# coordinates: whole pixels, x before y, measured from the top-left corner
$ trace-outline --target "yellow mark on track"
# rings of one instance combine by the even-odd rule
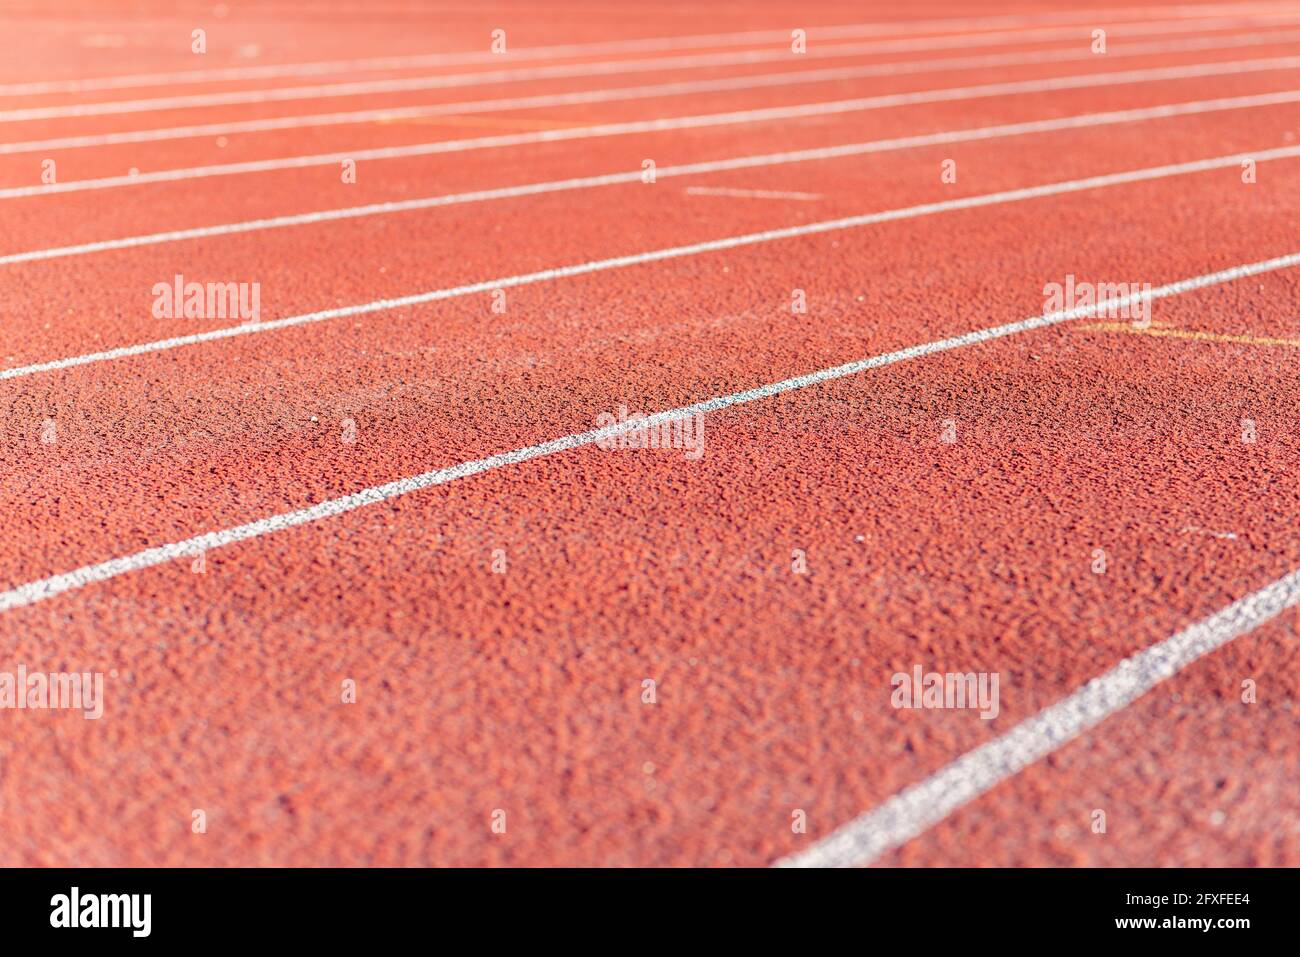
[[[1236,540],[1238,537],[1236,533],[1225,531],[1216,531],[1199,527],[1198,526],[1188,525],[1181,530],[1183,534],[1196,533],[1209,535],[1217,539],[1226,540]]]
[[[1270,346],[1283,346],[1300,348],[1300,339],[1294,339],[1245,335],[1222,334],[1202,331],[1177,329],[1165,324],[1153,323],[1145,327],[1138,326],[1131,322],[1107,322],[1086,325],[1080,328],[1088,331],[1107,332],[1114,332],[1157,337],[1234,344]]]

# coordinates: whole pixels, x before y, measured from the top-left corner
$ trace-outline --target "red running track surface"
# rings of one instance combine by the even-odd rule
[[[68,709],[3,710],[0,865],[1295,865],[1300,862],[1297,653],[1300,333],[1300,169],[1300,7],[1278,3],[1114,7],[1009,2],[868,9],[862,3],[657,5],[654,11],[531,4],[221,8],[159,4],[11,6],[0,25],[16,43],[0,69],[0,671],[102,673],[103,717]],[[59,138],[873,65],[872,76],[428,117],[46,149],[16,146]],[[220,165],[992,85],[1023,88],[891,105],[362,160],[349,184],[337,164],[211,174]],[[274,102],[20,120],[23,109],[535,68],[598,65],[591,75]],[[1219,274],[1150,302],[1150,322],[1085,314],[915,357],[900,351],[1051,313],[1044,286],[1068,280],[1154,287]],[[681,410],[711,398],[699,448],[608,449],[589,441],[514,462],[493,457],[592,430],[620,412]],[[1116,666],[1204,621],[1213,646],[1075,725],[1043,716]],[[261,322],[339,308],[343,314],[285,328],[240,327],[240,317],[157,317],[154,285],[195,280],[259,284]],[[894,675],[928,672],[997,676],[996,717],[972,708],[896,708]],[[1009,125],[1041,128],[641,180],[644,159],[667,167]],[[230,223],[617,174],[626,181],[217,232]],[[485,468],[289,527],[275,517],[479,460]],[[880,355],[898,361],[757,397],[747,391]],[[40,192],[45,159],[59,184],[185,170],[177,179]],[[64,361],[224,329],[240,334],[119,357]],[[155,560],[148,550],[252,524],[253,530]],[[690,55],[701,63],[617,73],[618,63]],[[959,69],[918,60],[1002,55],[1004,65]],[[684,246],[793,227],[806,229],[715,249]],[[907,47],[825,56],[831,46],[888,40]],[[895,217],[821,232],[815,224],[885,211]],[[1170,115],[1097,120],[1097,114],[1178,106]],[[386,309],[381,301],[440,290],[455,294]],[[360,60],[437,54],[446,61],[369,65]],[[1024,733],[1043,746],[1020,762],[1008,749]],[[768,57],[756,63],[708,62],[741,50]],[[808,30],[806,58],[788,50],[794,28]],[[194,26],[207,25],[207,53],[189,51]],[[1109,52],[1078,57],[1105,28]],[[178,229],[198,235],[115,242]]]

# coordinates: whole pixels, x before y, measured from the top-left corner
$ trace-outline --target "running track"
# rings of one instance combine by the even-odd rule
[[[7,4],[0,72],[0,670],[105,672],[104,718],[63,711],[0,712],[0,865],[1295,865],[1300,862],[1300,751],[1297,746],[1300,458],[1300,4],[1139,4],[1081,13],[1082,2],[914,3],[903,17],[859,3],[603,6],[339,4],[333,16],[284,0],[258,7],[161,4]],[[890,676],[913,669],[998,674],[1000,712],[894,709]],[[260,320],[154,317],[152,286],[174,277],[260,284]],[[705,418],[704,452],[601,449],[597,417],[620,409]],[[1044,284],[1077,280],[1151,285],[1151,327],[1044,304]],[[341,182],[341,159],[356,155],[356,183]],[[807,53],[789,51],[793,28],[807,29]],[[203,26],[208,52],[191,53],[190,30]],[[493,29],[506,29],[507,53],[488,50]]]

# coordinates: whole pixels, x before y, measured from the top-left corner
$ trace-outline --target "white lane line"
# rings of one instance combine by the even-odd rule
[[[711,67],[797,60],[787,47],[777,49],[549,66],[526,69],[360,81],[320,85],[276,88],[22,108],[0,111],[0,123],[108,115],[358,96],[589,76],[600,76],[697,67]],[[1082,44],[1090,40],[1084,28],[1070,27],[1005,34],[968,35],[811,47],[802,59],[844,58],[879,53],[973,47],[1074,37]],[[1203,30],[1204,25],[1176,22],[1143,24],[1140,31],[1124,35],[1160,35]],[[1300,19],[1300,13],[1270,16],[1256,26],[1293,23]]]
[[[641,423],[624,423],[570,435],[390,482],[302,509],[270,516],[250,523],[151,548],[13,587],[0,594],[0,612],[33,604],[73,590],[175,560],[338,515],[404,495],[499,468],[591,444],[637,427],[652,428],[662,423],[745,404],[900,362],[1046,327],[1149,300],[1159,299],[1299,265],[1300,253],[1292,254],[1177,281],[1141,293],[1115,297],[1090,305],[1063,310],[867,358],[651,415]]]
[[[1014,727],[1009,732],[961,756],[925,780],[906,789],[823,838],[807,850],[775,862],[782,867],[843,867],[864,865],[921,834],[953,812],[1120,711],[1203,656],[1248,633],[1300,602],[1300,570],[1296,570],[1204,619],[1126,659],[1059,702]]]
[[[432,291],[261,322],[256,322],[1,370],[0,381],[292,327],[339,318],[351,317],[575,276],[764,243],[959,210],[964,210],[1238,166],[1247,157],[1259,162],[1300,156],[1300,145],[1123,172],[920,205],[771,230],[577,264]]]
[[[789,200],[814,201],[825,198],[822,194],[793,191],[733,188],[725,187],[690,186],[682,191],[688,195]]]
[[[1239,109],[1264,107],[1300,102],[1300,89],[1273,93],[1165,105],[1095,114],[1088,114],[809,149],[657,168],[656,178],[673,177],[817,160],[834,159],[934,145],[975,141]],[[350,207],[134,236],[4,255],[0,257],[1,266],[182,241],[428,209],[438,207],[638,182],[643,174],[640,170]],[[688,187],[688,191],[699,193],[708,187]]]
[[[278,117],[93,134],[0,144],[0,155],[15,154],[289,129],[384,122],[600,102],[612,102],[663,96],[827,82],[868,77],[983,68],[998,66],[1096,60],[1090,49],[1066,49],[878,63],[861,66],[806,70],[540,95]],[[1105,58],[1108,62],[1129,57],[1266,45],[1280,46],[1300,40],[1299,29],[1248,36],[1213,37],[1110,46]]]
[[[462,140],[445,140],[429,143],[157,171],[129,175],[0,189],[0,200],[97,189],[103,189],[222,176],[336,165],[348,160],[357,162],[411,157],[548,142],[830,115],[926,103],[951,101],[1210,76],[1300,69],[1300,56],[1200,64],[1109,73],[1079,75],[892,94],[862,98],[712,114],[586,126]]]
[[[493,63],[596,55],[787,42],[791,39],[789,29],[733,33],[633,39],[541,47],[512,47],[506,57],[485,50],[369,57],[357,59],[246,66],[198,70],[0,84],[0,96],[34,95],[284,77],[318,76],[339,73]],[[1280,7],[1270,4],[1228,4],[1202,7],[1162,7],[1046,13],[1036,15],[869,23],[806,27],[809,41],[885,36],[936,29],[942,31],[962,31],[974,28],[1014,27],[1081,20],[1081,25],[1091,25],[1104,18],[1108,25],[1125,17],[1189,14],[1193,19],[1227,13],[1243,16],[1276,13]]]

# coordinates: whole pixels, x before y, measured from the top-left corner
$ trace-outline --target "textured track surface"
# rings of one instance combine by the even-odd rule
[[[531,4],[341,6],[327,18],[300,5],[9,8],[0,89],[0,704],[5,673],[102,673],[103,717],[71,709],[0,709],[0,865],[764,865],[777,862],[903,865],[1296,865],[1300,860],[1300,761],[1295,598],[1266,614],[1250,604],[1241,634],[926,824],[901,824],[879,854],[831,862],[829,835],[874,827],[870,814],[1118,665],[1300,568],[1299,267],[1282,262],[1159,294],[1146,321],[1086,313],[916,356],[904,350],[1048,314],[1044,285],[1074,281],[1154,288],[1300,252],[1300,6],[1279,3],[1134,6],[1089,13],[1061,4],[913,4],[906,17],[849,3],[539,9]],[[717,80],[735,88],[322,125],[46,148],[53,139]],[[620,412],[681,410],[714,397],[698,448],[608,449],[584,439],[536,456],[538,443],[589,432]],[[155,286],[179,275],[196,282],[258,283],[261,323],[340,310],[285,329],[241,325],[242,316],[159,316]],[[422,78],[430,89],[30,118],[33,110]],[[894,676],[916,668],[997,678],[996,717],[974,708],[896,708]],[[275,519],[402,479],[485,459],[487,466],[310,522]],[[347,183],[338,163],[236,172],[213,167],[443,142],[441,152],[360,160]],[[877,367],[760,396],[746,391],[881,355]],[[269,520],[203,551],[141,561],[150,549]],[[738,81],[815,70],[859,71],[814,82]],[[327,221],[250,224],[255,220],[353,209]],[[400,211],[355,208],[435,197],[455,201]],[[521,80],[502,73],[569,67],[574,75]],[[977,67],[920,62],[979,55],[1005,61]],[[133,169],[175,181],[98,183]],[[679,118],[764,110],[769,114],[690,124]],[[155,342],[146,354],[66,361]],[[164,341],[225,328],[236,334],[197,343]],[[896,93],[915,101],[826,107]],[[448,294],[389,308],[382,301],[441,290]],[[808,31],[807,54],[790,53],[790,30]],[[883,221],[817,226],[889,210]],[[480,193],[550,183],[520,196]]]

